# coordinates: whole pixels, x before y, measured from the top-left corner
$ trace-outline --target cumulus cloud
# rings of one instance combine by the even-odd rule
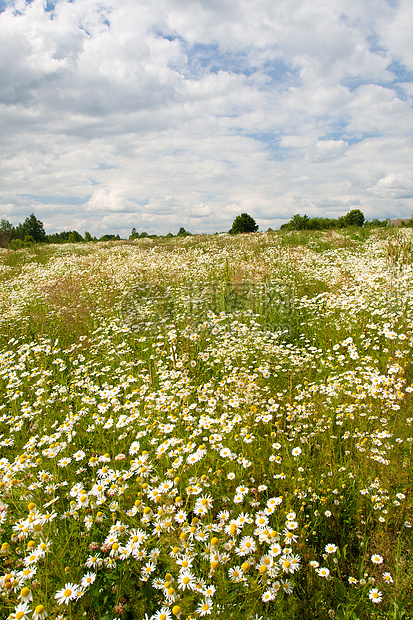
[[[412,209],[412,104],[413,100],[411,23],[413,11],[408,1],[374,0],[374,11],[369,0],[255,0],[196,0],[190,3],[183,0],[118,0],[115,4],[107,0],[1,0],[0,9],[0,215],[16,223],[34,210],[49,231],[76,228],[98,234],[113,232],[126,236],[132,226],[156,233],[174,232],[182,225],[194,232],[228,230],[236,214],[249,211],[262,227],[277,226],[297,212],[338,217],[358,204],[367,217],[410,216]]]

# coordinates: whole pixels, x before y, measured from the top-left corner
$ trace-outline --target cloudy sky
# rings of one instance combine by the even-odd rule
[[[296,213],[333,218],[359,207],[368,219],[396,216],[409,217],[413,214],[413,3],[409,0],[54,0],[0,0],[0,216],[16,224],[32,212],[45,223],[46,232],[74,229],[99,235],[112,232],[127,237],[132,227],[152,233],[176,233],[181,225],[192,232],[228,231],[236,214],[248,212],[264,230],[277,227]]]

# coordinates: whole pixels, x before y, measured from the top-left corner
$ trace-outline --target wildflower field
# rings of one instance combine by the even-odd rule
[[[19,251],[0,249],[0,619],[142,620],[207,619],[413,619],[412,457],[413,453],[413,239],[411,230],[347,229],[336,233],[303,232],[200,236],[168,240],[33,246]]]

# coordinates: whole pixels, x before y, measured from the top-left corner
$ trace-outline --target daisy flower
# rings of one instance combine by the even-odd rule
[[[166,607],[162,607],[159,611],[152,616],[152,620],[171,620],[172,616],[170,610]]]
[[[89,572],[85,574],[80,583],[83,588],[85,588],[89,586],[94,582],[96,578],[96,574],[92,572]]]
[[[42,620],[47,617],[47,613],[44,606],[40,604],[38,605],[37,605],[33,613],[32,619],[35,620]]]
[[[29,615],[26,615],[30,613],[29,604],[28,602],[24,602],[17,605],[14,611],[14,616],[16,620],[27,620],[28,616]]]
[[[238,551],[237,549],[239,555],[242,556],[247,555],[253,553],[256,549],[256,543],[254,539],[250,536],[245,536],[241,539],[240,543]]]
[[[375,564],[381,564],[383,561],[383,557],[377,554],[375,554],[371,556],[371,561]]]
[[[241,567],[237,566],[236,567],[230,568],[228,572],[229,577],[232,582],[239,582],[245,580],[245,578],[242,570]]]
[[[21,601],[25,603],[26,602],[32,601],[32,594],[29,588],[24,586],[20,592],[20,595]]]
[[[385,582],[388,583],[393,583],[393,579],[390,573],[388,572],[387,572],[382,575],[382,576]]]
[[[195,588],[195,578],[190,571],[186,570],[184,570],[179,573],[177,581],[178,581],[178,588],[181,590],[189,589],[192,590]]]
[[[213,603],[211,599],[205,599],[203,603],[199,605],[199,606],[196,611],[200,616],[203,616],[211,614],[213,606]]]
[[[64,587],[61,590],[57,591],[54,598],[56,599],[59,605],[65,604],[67,605],[72,600],[76,599],[79,590],[78,586],[72,583],[66,583]]]
[[[203,592],[206,598],[211,598],[214,594],[216,590],[215,586],[211,585],[207,586],[206,586]]]
[[[370,590],[369,595],[370,600],[375,603],[380,603],[382,599],[382,593],[376,588],[372,588],[374,589]]]
[[[283,589],[286,594],[290,594],[293,592],[293,588],[292,587],[291,582],[287,581],[282,581],[281,584]]]
[[[334,544],[330,544],[332,543],[325,545],[325,549],[326,553],[331,554],[336,552],[337,550],[337,546]]]
[[[330,574],[330,573],[329,569],[325,567],[322,567],[318,569],[317,572],[319,576],[325,578],[329,576]]]
[[[276,543],[272,545],[271,546],[268,553],[271,557],[275,557],[279,555],[281,552],[281,548],[279,544],[277,543]]]

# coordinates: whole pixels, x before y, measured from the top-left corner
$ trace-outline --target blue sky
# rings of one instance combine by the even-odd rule
[[[359,207],[368,219],[413,215],[413,4],[408,0],[139,0],[0,0],[0,216],[16,224],[32,212],[43,221],[47,232],[73,229],[94,234],[117,233],[127,237],[132,227],[152,233],[176,232],[181,225],[192,232],[228,231],[236,214],[248,211],[263,229],[276,228],[296,213],[335,217]]]

